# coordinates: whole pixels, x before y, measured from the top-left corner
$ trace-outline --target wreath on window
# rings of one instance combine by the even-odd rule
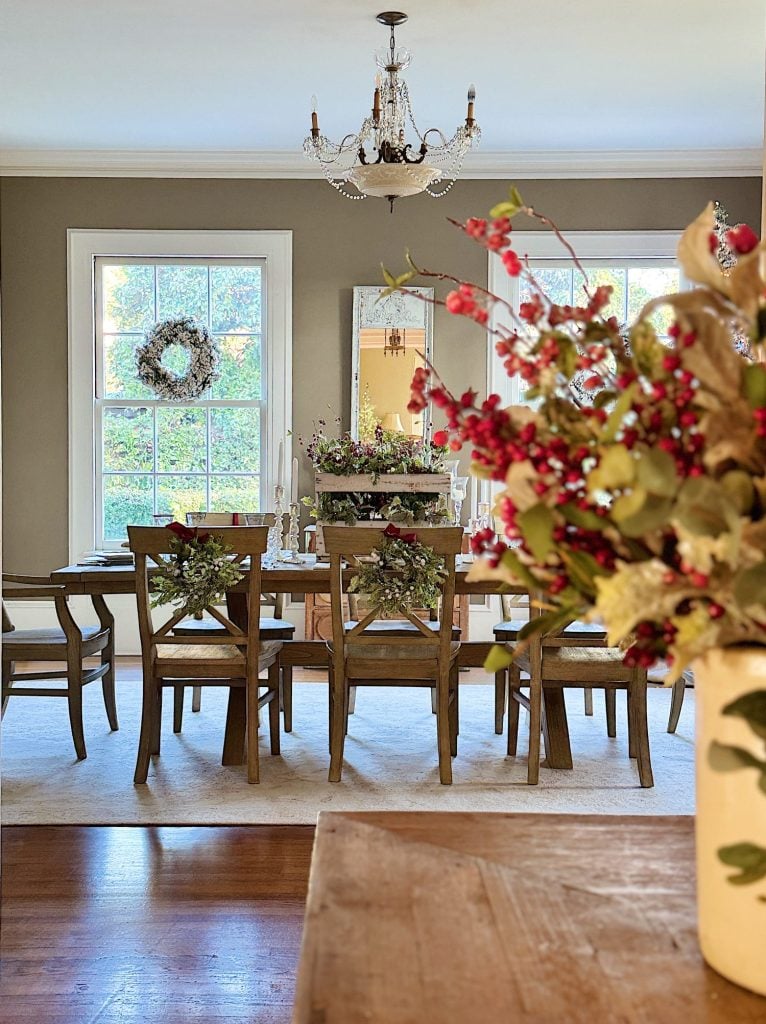
[[[189,401],[199,398],[219,377],[218,369],[220,353],[217,343],[209,334],[204,325],[199,325],[190,317],[170,319],[157,323],[146,336],[146,342],[137,351],[138,378],[150,387],[158,398],[173,401]],[[185,375],[180,376],[162,365],[162,359],[166,350],[173,345],[181,346],[190,353],[189,367]]]
[[[392,523],[385,530],[383,543],[371,552],[370,561],[362,564],[357,575],[349,582],[349,592],[357,592],[366,595],[374,605],[381,608],[386,614],[395,615],[403,609],[416,608],[433,608],[437,606],[442,585],[447,575],[444,558],[436,554],[433,549],[419,542],[416,534],[402,531]]]

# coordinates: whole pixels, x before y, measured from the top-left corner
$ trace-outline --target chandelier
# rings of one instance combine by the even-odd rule
[[[466,120],[449,139],[438,129],[431,128],[421,134],[414,120],[407,84],[399,74],[410,65],[411,55],[407,50],[396,46],[395,28],[407,21],[407,15],[400,12],[382,12],[375,20],[390,28],[389,50],[375,54],[378,73],[376,77],[371,115],[364,120],[358,133],[348,134],[337,144],[320,133],[315,96],[313,100],[311,133],[304,143],[304,150],[308,156],[318,161],[327,180],[342,196],[358,200],[370,196],[388,198],[392,210],[395,199],[425,192],[436,198],[447,193],[459,175],[465,155],[482,133],[474,118],[475,91],[472,84],[469,88]],[[411,127],[419,143],[416,150],[405,140],[406,130]],[[349,184],[356,192],[348,191]]]
[[[384,335],[384,347],[383,351],[384,357],[388,354],[392,354],[392,356],[398,356],[399,352],[406,353],[406,329],[401,330],[397,327],[393,327]]]

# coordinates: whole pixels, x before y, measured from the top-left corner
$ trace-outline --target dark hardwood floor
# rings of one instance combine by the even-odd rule
[[[2,833],[2,917],[0,925],[0,1024],[167,1024],[219,1022],[230,1024],[282,1024],[290,1019],[314,828],[306,826],[186,827],[33,827],[6,827]]]

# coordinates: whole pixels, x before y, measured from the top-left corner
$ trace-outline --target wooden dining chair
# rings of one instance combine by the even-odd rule
[[[527,781],[534,786],[539,780],[541,730],[545,733],[546,744],[549,737],[544,715],[543,690],[559,690],[588,687],[602,689],[613,696],[618,689],[627,691],[629,756],[636,759],[640,784],[645,789],[653,786],[647,718],[647,674],[645,669],[626,667],[623,662],[624,651],[608,646],[605,638],[591,638],[587,640],[568,635],[565,628],[546,634],[535,634],[528,638],[526,647],[511,663],[508,723],[508,755],[516,755],[519,713],[519,705],[523,706],[529,711],[529,749]],[[521,672],[528,673],[529,697],[523,694]],[[541,614],[531,601],[530,618]],[[563,703],[563,691],[559,697]]]
[[[280,641],[260,642],[257,616],[249,614],[246,629],[239,627],[215,606],[204,609],[226,630],[223,635],[199,635],[179,638],[172,635],[172,629],[189,614],[186,608],[177,609],[158,629],[154,627],[151,606],[151,567],[169,565],[173,534],[164,527],[128,526],[129,545],[136,557],[136,588],[143,671],[143,699],[140,740],[134,782],[146,783],[151,756],[160,754],[162,698],[163,687],[175,688],[186,685],[244,687],[246,691],[247,769],[248,782],[259,782],[258,731],[258,711],[268,703],[271,754],[279,754],[279,661]],[[248,605],[258,609],[261,589],[261,556],[266,550],[268,527],[225,527],[207,530],[230,549],[235,561],[241,563],[249,557]],[[259,680],[259,673],[268,671],[267,681]]]
[[[265,593],[261,594],[260,607],[265,610],[273,609],[273,615],[260,615],[260,639],[264,641],[275,640],[288,641],[293,639],[296,626],[284,617],[285,594]],[[187,526],[209,527],[214,526],[272,526],[275,521],[274,513],[188,512],[185,516]],[[199,615],[185,619],[172,630],[176,636],[211,635],[221,635],[225,632],[216,619]],[[280,709],[283,713],[285,732],[292,732],[293,680],[291,665],[280,664]],[[179,686],[174,693],[174,732],[181,733],[182,726],[185,689]],[[201,708],[201,687],[195,685],[192,689],[192,712],[199,712]]]
[[[71,729],[77,758],[82,761],[87,757],[82,716],[82,689],[89,683],[101,678],[104,703],[110,730],[117,731],[118,725],[115,696],[114,620],[103,598],[94,594],[91,599],[99,625],[78,626],[69,607],[65,587],[52,585],[48,577],[11,574],[2,574],[2,715],[11,696],[53,696],[67,698]],[[28,629],[16,629],[7,614],[5,600],[22,601],[53,600],[59,627]],[[17,671],[16,664],[22,662],[62,662],[65,668],[39,671]],[[41,681],[66,682],[64,687],[27,685]],[[84,660],[98,655],[101,664],[91,667],[84,666]]]
[[[330,558],[332,632],[330,672],[330,782],[340,782],[348,721],[350,688],[361,686],[416,686],[436,689],[437,699],[436,725],[440,782],[450,784],[452,780],[451,758],[457,751],[458,719],[458,675],[457,659],[460,643],[454,640],[451,616],[443,615],[439,623],[422,618],[404,605],[400,607],[401,619],[379,620],[382,608],[373,606],[359,622],[345,622],[343,612],[343,573],[344,559],[353,567],[384,542],[384,529],[324,526],[325,549]],[[458,527],[427,527],[411,529],[419,541],[444,558],[447,572],[440,594],[442,608],[453,608],[455,589],[455,560],[461,549],[462,529]]]

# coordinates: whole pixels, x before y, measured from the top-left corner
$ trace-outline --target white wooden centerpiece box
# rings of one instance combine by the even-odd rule
[[[452,477],[446,473],[381,474],[377,476],[363,474],[345,475],[317,472],[315,478],[315,486],[317,505],[322,494],[364,493],[413,494],[445,495],[448,503],[451,491]],[[318,555],[325,554],[322,526],[327,525],[345,525],[320,519],[317,523],[316,540],[316,550]],[[357,520],[354,526],[380,529],[386,527],[391,520],[381,519]],[[394,524],[404,529],[432,525],[426,522],[403,523],[398,522]]]

